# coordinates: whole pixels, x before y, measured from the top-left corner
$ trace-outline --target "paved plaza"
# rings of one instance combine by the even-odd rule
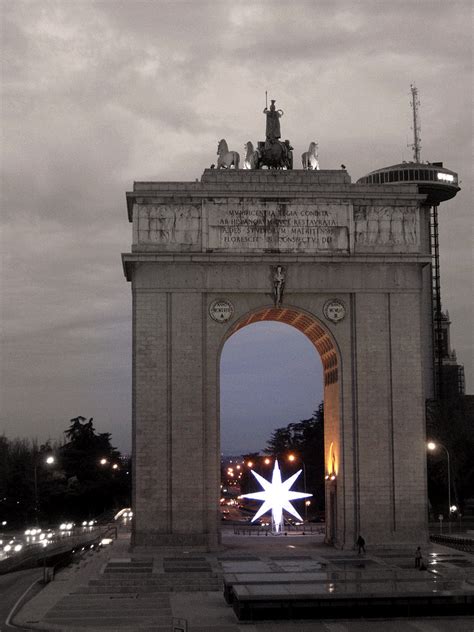
[[[365,555],[359,557],[355,551],[339,551],[324,544],[321,536],[300,534],[276,537],[234,535],[232,528],[224,531],[222,549],[214,553],[201,553],[173,550],[130,556],[129,535],[123,532],[113,545],[86,556],[80,563],[59,573],[57,577],[23,607],[13,620],[15,624],[28,629],[71,632],[86,630],[129,632],[143,630],[159,632],[182,629],[192,632],[346,632],[407,631],[435,632],[442,631],[473,632],[474,617],[413,617],[341,619],[333,617],[324,619],[240,621],[224,597],[224,582],[239,582],[243,590],[258,592],[270,587],[289,592],[310,590],[315,595],[355,594],[361,599],[376,594],[406,596],[423,592],[474,595],[474,556],[440,546],[425,546],[423,552],[429,569],[422,571],[414,569],[414,552],[405,550],[370,550],[370,542]]]

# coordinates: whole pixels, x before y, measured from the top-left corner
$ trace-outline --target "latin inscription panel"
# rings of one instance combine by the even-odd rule
[[[207,243],[205,247],[212,250],[258,251],[301,252],[311,253],[324,252],[349,252],[349,228],[352,211],[351,205],[321,204],[305,204],[272,202],[246,201],[233,203],[227,202],[208,202],[203,209],[207,218]]]

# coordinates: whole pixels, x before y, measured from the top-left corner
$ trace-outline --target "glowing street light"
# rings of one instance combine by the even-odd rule
[[[450,517],[452,512],[452,508],[451,499],[451,487],[450,464],[450,457],[449,452],[445,446],[440,443],[436,443],[432,441],[428,441],[427,446],[428,450],[435,451],[439,447],[443,448],[446,453],[447,459],[447,468],[448,490],[448,528],[451,533],[451,524]]]
[[[38,472],[38,467],[41,463],[39,459],[39,454],[35,454],[34,471],[34,484],[35,506],[35,515],[36,525],[40,524],[39,523],[39,500],[38,481],[38,477],[37,470]],[[52,455],[48,455],[43,461],[44,464],[49,465],[53,465],[57,459]]]
[[[99,464],[103,466],[107,464],[108,462],[109,461],[105,458],[101,458],[99,462]]]
[[[264,464],[269,465],[271,463],[271,459],[267,457],[264,460]]]

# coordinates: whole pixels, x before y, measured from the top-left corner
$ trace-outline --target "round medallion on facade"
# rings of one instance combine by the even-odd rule
[[[211,318],[217,322],[223,323],[229,321],[233,314],[234,308],[231,302],[227,300],[223,299],[216,299],[210,304],[209,311]]]
[[[332,322],[337,323],[344,319],[346,312],[346,308],[343,302],[339,299],[330,299],[324,304],[323,311],[324,315],[328,320]]]

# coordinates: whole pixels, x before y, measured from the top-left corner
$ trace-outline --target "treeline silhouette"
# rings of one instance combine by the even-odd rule
[[[131,467],[130,458],[124,458],[111,442],[111,433],[96,433],[92,418],[88,419],[79,416],[70,420],[69,427],[64,431],[65,439],[53,443],[49,441],[43,444],[25,439],[10,439],[0,435],[0,523],[6,521],[8,527],[21,527],[28,524],[34,524],[37,518],[44,525],[65,521],[79,521],[95,518],[102,514],[130,504],[131,492]],[[48,457],[53,457],[53,463],[47,463]]]

